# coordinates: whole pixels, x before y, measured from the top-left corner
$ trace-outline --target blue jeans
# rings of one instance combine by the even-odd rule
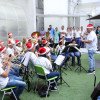
[[[52,72],[51,70],[50,74],[48,74],[46,75],[48,79],[53,77],[57,76],[56,80],[55,78],[56,82],[59,80],[60,73],[58,72]],[[52,86],[55,86],[55,84],[52,84]]]
[[[76,38],[76,44],[80,45],[80,39],[82,38],[78,37],[80,38]]]
[[[91,71],[95,70],[95,62],[94,55],[96,51],[97,50],[88,50],[88,54],[89,66],[89,70]]]
[[[17,98],[19,98],[19,97],[22,93],[25,87],[26,87],[26,83],[21,80],[23,79],[19,77],[12,75],[14,76],[9,76],[9,80],[6,87],[11,87],[16,86],[16,89],[15,87],[14,92]]]
[[[80,62],[80,56],[79,52],[70,52],[70,56],[72,57],[72,65],[75,65],[75,55],[77,57],[78,65]]]
[[[100,100],[100,96],[98,96],[97,100]]]
[[[67,42],[71,42],[71,38],[67,38],[65,39]]]
[[[13,66],[15,67],[10,67],[10,70],[9,75],[11,76],[12,75],[19,76],[19,67]]]

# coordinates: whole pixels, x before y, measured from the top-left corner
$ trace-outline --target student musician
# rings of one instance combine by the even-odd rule
[[[7,46],[10,40],[11,42],[15,43],[15,41],[13,37],[13,34],[12,33],[8,33],[8,37]]]
[[[38,65],[42,66],[47,77],[47,78],[51,78],[55,76],[57,76],[56,83],[59,79],[59,75],[60,76],[59,72],[54,72],[52,66],[51,62],[46,58],[46,55],[48,51],[47,52],[46,48],[41,47],[40,49],[39,47],[39,57],[36,59],[35,64]],[[51,89],[50,87],[51,91],[55,91],[58,89],[54,86],[57,86],[55,84],[51,84]]]
[[[2,65],[0,61],[0,90],[4,88],[13,87],[17,87],[13,90],[17,99],[18,100],[22,100],[19,98],[23,91],[26,86],[26,83],[22,81],[22,78],[18,77],[13,75],[8,77],[10,70],[11,63],[9,62],[7,58],[6,58],[2,61]],[[11,100],[15,100],[14,96],[12,93],[10,96]],[[6,70],[4,69],[7,68]]]
[[[72,66],[75,66],[75,55],[77,58],[78,65],[80,65],[80,56],[79,52],[73,52],[73,49],[69,49],[69,53],[72,58]],[[77,45],[75,39],[73,39],[71,43],[68,45],[73,47]]]

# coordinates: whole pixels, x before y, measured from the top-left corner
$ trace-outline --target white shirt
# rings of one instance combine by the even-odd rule
[[[80,37],[80,33],[82,32],[78,31],[75,31],[76,36],[74,37],[79,38]]]
[[[19,55],[22,50],[22,47],[20,47],[16,46],[16,48]]]
[[[24,56],[21,62],[25,65],[23,66],[27,66],[30,60],[32,62],[33,64],[33,66],[37,57],[36,56],[33,52],[29,52],[29,50]]]
[[[60,32],[65,32],[66,34],[66,30],[60,30]],[[64,35],[65,38],[65,34],[61,34],[60,38],[61,36],[61,39]]]
[[[7,84],[9,79],[8,77],[5,78],[1,76],[5,71],[2,69],[2,66],[0,66],[0,90],[5,87],[6,87]],[[0,65],[1,65],[1,64],[0,63]]]
[[[65,47],[63,44],[61,48],[58,44],[56,48],[57,54],[59,54],[57,53],[61,54]]]
[[[87,39],[87,40],[91,40],[93,42],[89,43],[86,43],[86,46],[87,50],[97,50],[97,37],[94,31],[92,31],[88,34]]]
[[[85,38],[84,34],[85,33],[84,29],[83,31],[80,31],[82,36],[84,36],[83,38]]]
[[[66,32],[68,33],[66,37],[67,38],[71,38],[71,34],[70,36],[71,33],[70,32]]]
[[[45,48],[47,52],[49,52],[47,55],[48,56],[52,55],[51,54],[50,51],[49,53],[50,49],[49,47],[43,47]]]
[[[6,54],[10,55],[10,53],[13,57],[14,55],[14,49],[12,47],[12,49],[8,47],[6,53]]]
[[[42,66],[46,75],[49,74],[50,74],[50,70],[52,70],[52,66],[50,62],[47,58],[43,57],[38,57],[35,62],[35,65],[39,65]]]

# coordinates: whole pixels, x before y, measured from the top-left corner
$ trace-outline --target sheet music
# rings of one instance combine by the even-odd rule
[[[59,55],[55,61],[54,63],[58,64],[56,65],[61,65],[63,61],[65,58],[65,56],[61,55]]]

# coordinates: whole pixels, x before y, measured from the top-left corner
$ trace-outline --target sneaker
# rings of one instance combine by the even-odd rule
[[[87,73],[88,74],[94,74],[96,72],[92,71],[89,70]]]
[[[55,87],[53,87],[49,90],[52,91],[56,91],[59,90]]]

